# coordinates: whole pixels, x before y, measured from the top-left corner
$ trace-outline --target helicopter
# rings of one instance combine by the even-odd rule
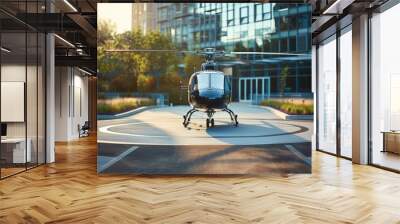
[[[218,51],[214,48],[205,48],[204,50],[192,51],[165,50],[143,49],[138,49],[124,50],[126,49],[107,50],[107,52],[171,52],[190,53],[204,56],[205,61],[201,66],[201,70],[193,73],[190,77],[188,85],[188,102],[191,108],[183,117],[183,126],[187,127],[191,120],[192,115],[197,112],[202,112],[207,114],[206,124],[206,128],[215,127],[215,122],[213,117],[215,113],[220,111],[228,113],[235,127],[239,126],[238,115],[228,108],[229,105],[232,101],[232,83],[231,76],[217,70],[217,63],[215,62],[215,58],[230,55],[243,55],[250,54],[273,55],[300,56],[306,54],[286,53],[264,52],[231,52],[228,54],[223,51]]]
[[[196,112],[203,112],[207,114],[206,125],[207,128],[215,126],[213,115],[218,111],[223,111],[228,113],[232,122],[237,127],[239,123],[238,120],[238,115],[233,112],[228,106],[231,103],[232,99],[231,77],[217,70],[217,66],[214,60],[216,57],[220,57],[225,55],[224,51],[217,51],[213,48],[206,48],[202,51],[196,53],[205,57],[205,61],[201,66],[201,70],[192,74],[189,80],[188,91],[188,101],[192,108],[183,116],[184,121],[183,122],[184,127],[187,127],[190,122],[192,115]]]

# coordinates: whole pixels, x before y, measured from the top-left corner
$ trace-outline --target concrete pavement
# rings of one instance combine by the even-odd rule
[[[231,122],[227,113],[223,112],[219,112],[215,114],[215,127],[206,129],[205,125],[206,115],[200,112],[194,114],[192,118],[191,122],[187,128],[183,127],[182,123],[183,119],[182,117],[189,108],[188,106],[165,107],[152,109],[123,119],[105,120],[99,122],[98,140],[102,143],[153,145],[251,145],[268,144],[297,143],[310,141],[312,132],[312,122],[308,121],[286,121],[281,119],[266,109],[256,106],[237,103],[229,107],[238,114],[239,122],[239,126],[235,127]]]

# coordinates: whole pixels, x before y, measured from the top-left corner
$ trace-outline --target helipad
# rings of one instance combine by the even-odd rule
[[[282,120],[266,109],[258,106],[236,103],[230,107],[239,115],[239,126],[235,127],[231,122],[228,114],[221,112],[215,114],[215,127],[207,128],[205,122],[206,116],[202,113],[198,113],[193,115],[191,123],[186,129],[182,124],[182,115],[190,108],[187,106],[163,107],[148,110],[123,119],[99,121],[98,141],[103,143],[143,145],[257,145],[294,143],[309,142],[311,138],[312,128],[312,122],[308,121],[288,121]]]

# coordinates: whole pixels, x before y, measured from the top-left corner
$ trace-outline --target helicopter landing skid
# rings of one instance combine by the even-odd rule
[[[193,114],[193,113],[198,112],[198,110],[193,108],[189,110],[186,114],[186,115],[183,116],[184,120],[183,123],[184,127],[187,127],[188,123],[189,124],[191,117]]]
[[[199,111],[199,110],[192,108],[183,116],[184,120],[183,123],[184,127],[187,127],[190,122],[191,117],[194,113]],[[215,113],[215,111],[213,110],[209,110],[207,111],[206,112],[208,117],[206,121],[206,126],[207,128],[215,126],[214,125],[214,120],[213,116]],[[231,110],[227,108],[226,108],[222,110],[230,115],[230,117],[232,122],[234,122],[234,125],[237,127],[239,123],[238,122],[238,116]]]
[[[223,111],[227,112],[230,116],[232,123],[233,121],[236,127],[237,127],[239,123],[238,122],[238,117],[233,111],[228,108],[224,108],[226,109],[223,109]]]

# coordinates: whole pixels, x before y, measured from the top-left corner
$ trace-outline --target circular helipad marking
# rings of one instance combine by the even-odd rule
[[[208,135],[158,135],[135,133],[130,133],[119,131],[111,130],[119,127],[135,125],[147,125],[152,123],[150,122],[140,121],[142,122],[133,122],[122,124],[109,125],[99,128],[99,131],[106,134],[135,137],[150,138],[169,138],[173,137],[184,138],[250,138],[271,137],[275,136],[290,135],[296,134],[308,131],[308,128],[303,126],[298,125],[279,122],[271,122],[271,124],[279,125],[280,127],[285,126],[290,128],[291,130],[289,131],[270,126],[270,125],[263,122],[255,124],[239,124],[239,127],[235,127],[228,124],[223,126],[219,126],[203,130],[210,133],[202,133]],[[251,129],[255,127],[258,129],[261,127],[275,129],[274,131],[268,130],[273,133],[264,134],[253,135],[255,134],[248,135],[242,132],[251,131]],[[218,128],[223,129],[230,128],[237,129],[241,129],[243,125],[246,126],[245,130],[239,130],[239,132],[234,135],[218,135]],[[137,129],[142,129],[146,127],[134,127]],[[185,129],[183,130],[191,131],[191,129]],[[262,129],[257,131],[262,132]],[[192,130],[198,130],[197,128]]]

